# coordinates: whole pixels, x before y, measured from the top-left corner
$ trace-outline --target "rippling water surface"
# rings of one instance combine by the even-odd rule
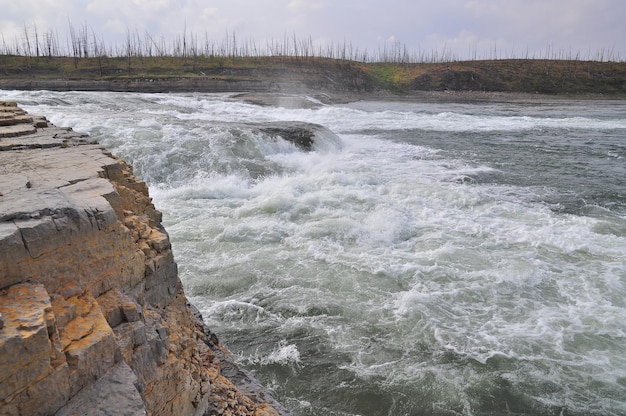
[[[249,105],[225,95],[189,94],[64,93],[4,91],[30,112],[47,115],[55,124],[88,132],[105,146],[134,165],[136,173],[147,181],[170,235],[186,291],[243,366],[253,371],[295,415],[625,415],[626,403],[626,101],[535,100],[526,102],[462,103],[366,102],[299,110]],[[234,123],[297,120],[323,124],[339,136],[320,139],[311,153]]]

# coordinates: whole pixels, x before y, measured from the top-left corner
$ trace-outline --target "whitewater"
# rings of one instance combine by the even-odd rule
[[[230,94],[150,94],[26,91],[1,91],[32,114],[46,115],[54,124],[90,134],[104,146],[133,165],[136,174],[148,183],[156,206],[162,210],[186,293],[202,312],[209,326],[235,355],[238,363],[255,374],[294,415],[626,415],[626,101],[550,99],[477,102],[362,101],[327,106],[310,97],[313,109],[252,105]],[[311,152],[245,125],[277,121],[302,121],[320,124],[333,132],[316,138]]]

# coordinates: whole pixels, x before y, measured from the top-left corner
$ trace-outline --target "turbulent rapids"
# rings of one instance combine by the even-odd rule
[[[32,113],[46,115],[55,124],[87,132],[116,154],[133,164],[136,173],[149,183],[156,205],[162,210],[186,291],[207,318],[209,325],[237,356],[238,362],[254,372],[295,415],[484,415],[507,414],[548,415],[626,415],[626,102],[569,100],[465,103],[422,103],[398,101],[368,101],[329,106],[313,100],[301,108],[256,105],[226,94],[172,94],[68,93],[6,91],[2,93]]]

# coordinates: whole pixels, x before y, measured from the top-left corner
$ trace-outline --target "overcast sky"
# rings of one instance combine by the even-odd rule
[[[481,58],[506,57],[545,57],[546,53],[593,58],[600,53],[606,58],[626,60],[626,0],[278,0],[0,0],[0,44],[23,42],[25,25],[30,31],[36,26],[39,34],[54,29],[65,43],[70,22],[75,27],[86,26],[109,45],[123,45],[128,32],[171,40],[186,33],[194,33],[203,44],[206,37],[215,41],[221,41],[234,32],[239,42],[253,39],[261,46],[266,45],[266,39],[282,40],[286,34],[301,39],[310,39],[317,45],[350,43],[356,49],[373,51],[397,42],[420,54],[450,54],[458,58],[476,57]]]

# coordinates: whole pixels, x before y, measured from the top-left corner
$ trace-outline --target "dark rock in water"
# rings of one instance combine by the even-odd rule
[[[315,132],[316,129],[321,126],[305,123],[291,123],[286,125],[283,123],[278,124],[274,124],[259,128],[260,131],[271,136],[278,136],[288,141],[305,150],[310,151],[314,142]]]
[[[295,121],[275,121],[277,122],[257,123],[235,123],[234,126],[241,127],[264,134],[273,138],[280,138],[292,143],[302,150],[307,151],[318,150],[326,148],[337,149],[341,148],[341,140],[337,135],[327,128],[318,124]]]

